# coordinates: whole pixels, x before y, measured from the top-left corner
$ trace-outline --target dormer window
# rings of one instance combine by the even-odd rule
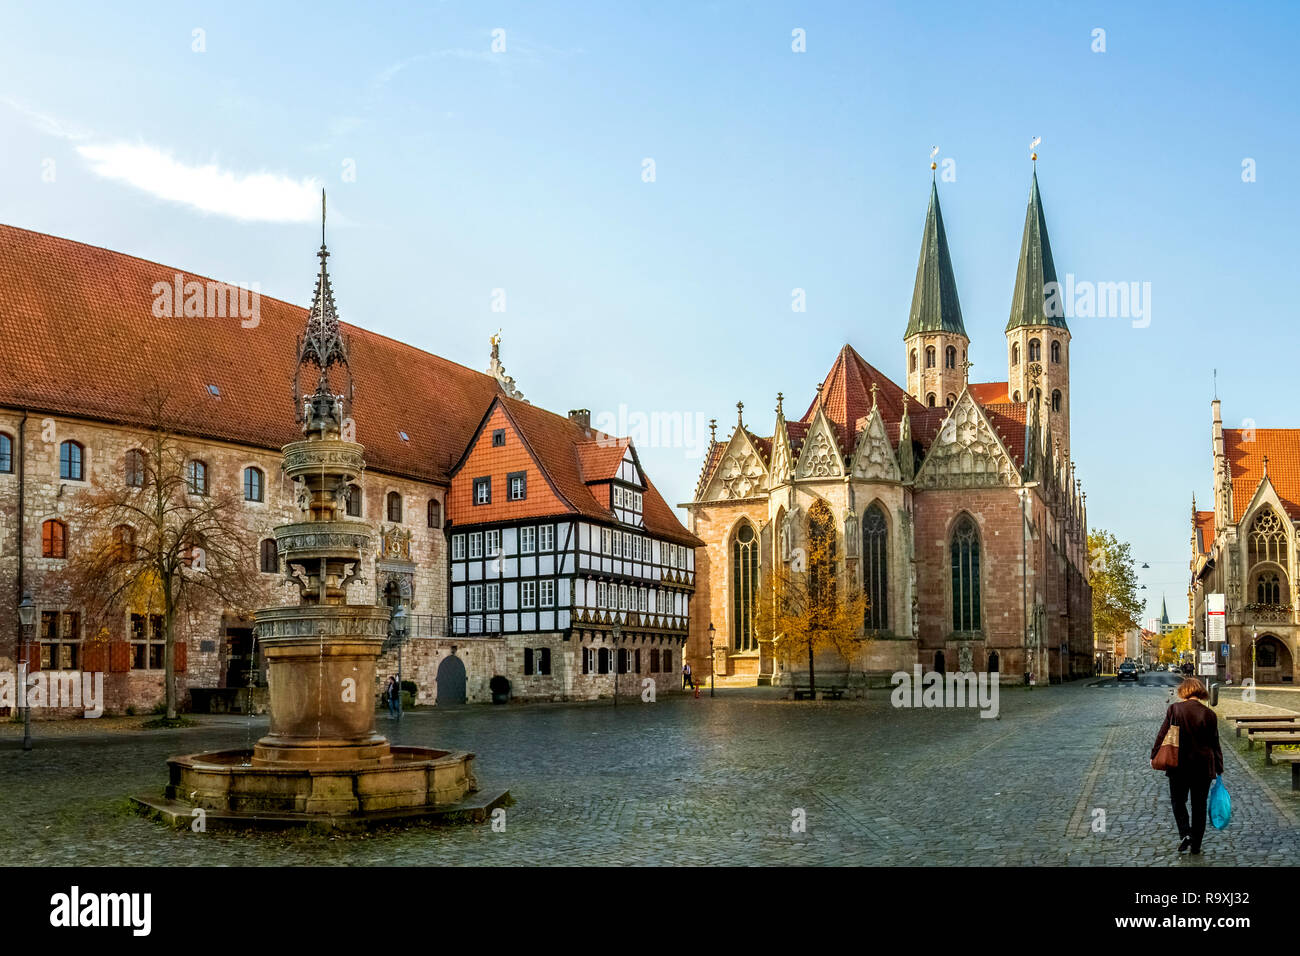
[[[506,443],[505,438],[505,429],[495,429],[492,433],[492,447],[504,447]]]

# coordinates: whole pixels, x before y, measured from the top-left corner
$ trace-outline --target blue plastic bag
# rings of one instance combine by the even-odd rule
[[[1222,776],[1220,774],[1211,785],[1208,798],[1208,813],[1210,821],[1215,828],[1221,830],[1227,827],[1230,821],[1232,808],[1230,795],[1222,780]]]

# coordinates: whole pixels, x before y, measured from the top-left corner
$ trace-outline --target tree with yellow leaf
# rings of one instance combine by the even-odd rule
[[[212,602],[238,612],[249,611],[260,595],[255,557],[244,522],[240,498],[235,490],[212,487],[205,465],[196,459],[173,431],[166,397],[154,392],[143,399],[149,425],[138,434],[124,461],[114,467],[97,470],[93,483],[76,498],[71,518],[79,546],[70,550],[67,580],[74,602],[83,608],[89,631],[102,640],[122,625],[126,613],[160,614],[165,634],[164,666],[167,721],[177,719],[175,668],[176,621],[179,614],[199,610]]]
[[[835,522],[828,506],[819,501],[810,509],[807,548],[795,550],[793,561],[780,563],[760,584],[755,624],[758,632],[772,635],[775,651],[787,666],[807,658],[811,698],[816,699],[815,658],[819,650],[834,649],[849,663],[861,647],[867,598],[850,579],[838,554]]]

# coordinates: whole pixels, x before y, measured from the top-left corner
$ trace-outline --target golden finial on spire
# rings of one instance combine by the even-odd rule
[[[935,161],[940,148],[936,145],[931,147],[930,156],[930,167],[933,173],[937,168],[937,164]]]
[[[1031,149],[1031,160],[1036,162],[1038,157],[1036,149],[1041,143],[1041,136],[1035,136],[1031,141],[1030,147]]]

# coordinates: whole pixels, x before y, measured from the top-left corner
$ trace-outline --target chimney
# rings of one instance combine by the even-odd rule
[[[577,409],[568,411],[568,418],[585,429],[590,430],[590,409]]]

